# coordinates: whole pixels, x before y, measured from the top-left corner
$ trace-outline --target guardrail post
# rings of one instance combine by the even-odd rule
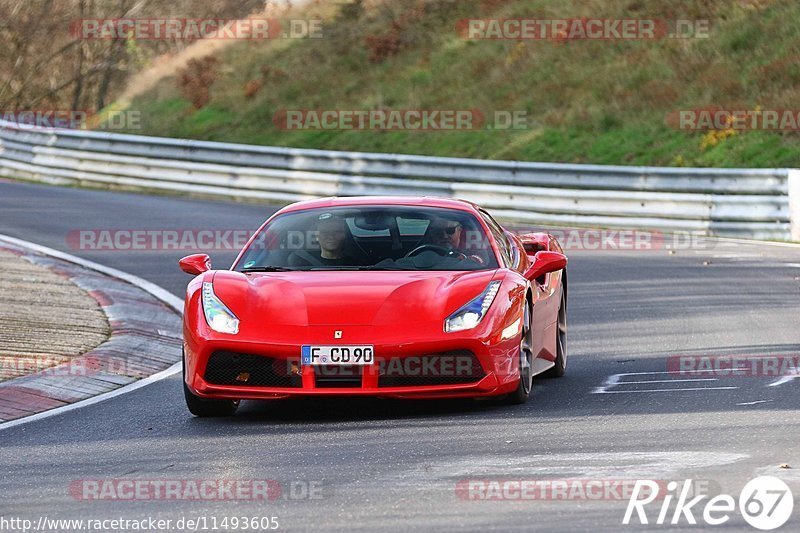
[[[789,210],[790,208],[791,240],[796,241],[800,241],[800,169],[790,169],[788,176]]]

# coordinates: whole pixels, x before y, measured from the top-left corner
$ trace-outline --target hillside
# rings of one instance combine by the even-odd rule
[[[206,61],[202,76],[198,65],[164,80],[130,104],[142,113],[142,128],[131,133],[285,146],[543,161],[684,166],[763,167],[800,166],[800,135],[795,131],[681,131],[667,123],[666,116],[683,109],[800,109],[800,4],[792,1],[742,0],[727,2],[699,1],[589,0],[554,2],[539,0],[449,0],[425,2],[389,0],[313,6],[312,14],[323,17],[323,38],[237,42]],[[574,18],[709,20],[708,38],[637,40],[468,40],[461,37],[456,28],[460,19]],[[286,109],[337,110],[411,109],[476,110],[491,118],[496,110],[527,113],[527,128],[508,130],[482,128],[471,131],[369,131],[313,130],[287,131],[275,125]]]

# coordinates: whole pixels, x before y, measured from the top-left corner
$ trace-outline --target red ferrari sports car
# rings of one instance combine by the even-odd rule
[[[515,235],[502,228],[485,210],[468,201],[424,197],[352,197],[303,201],[279,210],[254,234],[229,270],[211,270],[209,256],[200,253],[180,260],[182,270],[196,276],[188,285],[184,313],[184,392],[189,411],[198,416],[233,415],[241,399],[270,399],[296,396],[361,395],[402,398],[443,398],[505,395],[512,404],[528,400],[535,374],[563,375],[566,368],[567,259],[555,238],[547,233]]]

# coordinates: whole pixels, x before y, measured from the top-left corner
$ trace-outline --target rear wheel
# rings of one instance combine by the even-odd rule
[[[567,339],[566,304],[566,291],[562,288],[562,292],[560,305],[558,313],[556,336],[556,358],[554,367],[547,371],[546,377],[561,377],[565,375],[567,363]]]
[[[524,404],[528,399],[532,390],[533,380],[533,372],[532,368],[533,360],[532,342],[531,321],[531,309],[530,302],[526,300],[523,315],[522,333],[520,338],[519,359],[519,369],[520,379],[516,390],[507,396],[507,403],[512,404]]]
[[[183,367],[183,387],[186,404],[190,412],[197,417],[217,417],[232,416],[236,411],[239,405],[239,400],[212,400],[201,398],[190,391],[186,384],[185,375],[185,358],[182,363]]]

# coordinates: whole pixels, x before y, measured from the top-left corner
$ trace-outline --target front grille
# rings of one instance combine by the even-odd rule
[[[360,388],[362,385],[362,367],[358,365],[320,365],[314,366],[315,378],[315,383],[317,388]]]
[[[458,350],[422,356],[390,357],[380,361],[380,373],[378,383],[378,387],[399,387],[467,384],[476,382],[483,378],[486,374],[476,356],[470,350]]]
[[[263,356],[226,351],[215,351],[208,360],[204,378],[208,383],[217,385],[256,386],[262,387],[297,388],[302,387],[302,378],[294,373],[300,369],[299,361],[290,361]]]

